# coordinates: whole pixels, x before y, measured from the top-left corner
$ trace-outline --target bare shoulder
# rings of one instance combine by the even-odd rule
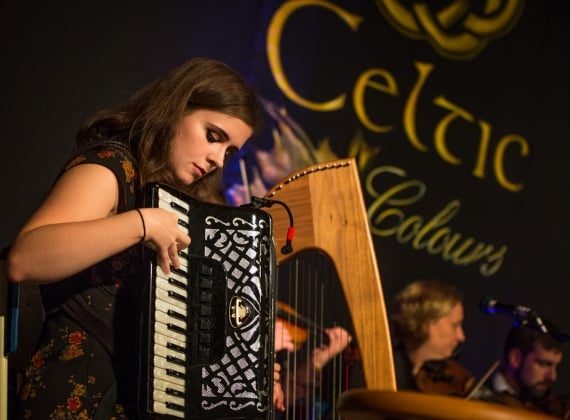
[[[119,188],[117,180],[113,172],[109,169],[103,166],[95,164],[82,164],[69,169],[60,177],[43,203],[30,220],[27,227],[31,228],[45,224],[70,222],[90,220],[108,216],[116,212],[119,193]]]

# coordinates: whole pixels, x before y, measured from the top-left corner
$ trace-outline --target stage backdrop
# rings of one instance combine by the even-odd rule
[[[416,278],[435,277],[456,284],[465,295],[467,340],[460,360],[479,375],[500,355],[503,337],[513,319],[504,315],[489,316],[478,311],[477,302],[490,295],[507,303],[529,306],[570,334],[568,244],[570,238],[568,184],[570,68],[570,12],[567,0],[424,1],[420,0],[212,0],[205,2],[173,0],[136,2],[41,2],[33,7],[2,3],[2,129],[0,179],[2,187],[0,246],[8,245],[49,189],[59,169],[73,148],[74,134],[82,119],[98,108],[118,103],[166,70],[193,56],[210,56],[227,62],[245,75],[263,99],[268,119],[264,133],[240,154],[247,167],[248,191],[259,195],[292,171],[318,162],[347,157],[356,157],[387,304],[398,290]],[[227,196],[232,203],[239,204],[244,196],[243,176],[236,159],[228,169]],[[570,393],[570,370],[566,360],[560,370],[559,390]]]

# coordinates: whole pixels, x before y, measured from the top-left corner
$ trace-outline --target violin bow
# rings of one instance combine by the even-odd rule
[[[499,366],[500,362],[499,360],[496,360],[474,385],[469,392],[465,397],[465,400],[469,400],[473,398],[477,392],[486,381],[497,368]]]

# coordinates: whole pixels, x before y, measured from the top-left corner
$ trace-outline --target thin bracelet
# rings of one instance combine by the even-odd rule
[[[136,208],[134,209],[139,215],[142,223],[143,231],[143,235],[140,241],[141,242],[143,242],[145,240],[146,236],[146,227],[144,218],[140,210],[141,209]]]

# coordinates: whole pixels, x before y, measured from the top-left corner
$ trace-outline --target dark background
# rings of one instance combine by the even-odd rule
[[[347,157],[349,140],[360,130],[368,144],[380,146],[381,152],[362,173],[363,181],[372,168],[388,164],[405,170],[409,178],[421,180],[428,190],[422,201],[405,212],[429,218],[453,200],[461,201],[460,213],[449,223],[452,230],[485,243],[508,246],[507,256],[497,274],[482,276],[478,263],[460,267],[388,236],[374,238],[387,304],[400,288],[419,277],[436,277],[456,284],[465,296],[467,338],[461,360],[478,375],[500,355],[503,337],[512,320],[509,316],[489,316],[478,311],[477,302],[488,295],[509,303],[529,306],[570,334],[568,255],[570,232],[568,216],[570,209],[568,163],[570,117],[569,94],[570,9],[566,0],[526,1],[522,15],[509,32],[493,40],[474,58],[458,60],[442,57],[425,41],[404,36],[388,23],[372,1],[330,1],[364,19],[354,33],[333,15],[318,8],[308,8],[292,18],[281,41],[284,67],[298,92],[320,101],[347,91],[347,105],[339,111],[318,113],[296,105],[277,87],[266,58],[266,31],[271,17],[283,2],[278,0],[212,0],[205,2],[173,0],[134,2],[46,2],[0,5],[2,56],[2,93],[0,159],[1,202],[0,246],[7,245],[48,192],[57,173],[73,149],[75,132],[83,118],[101,107],[116,104],[165,71],[193,56],[209,56],[225,61],[245,75],[262,95],[285,108],[316,145],[327,137],[336,156]],[[477,124],[455,124],[448,134],[450,148],[464,159],[460,166],[446,164],[433,149],[433,130],[447,112],[432,103],[440,95],[492,126],[490,148],[504,135],[515,133],[524,137],[531,146],[528,158],[507,155],[507,172],[510,178],[525,183],[522,191],[512,194],[499,186],[493,176],[492,162],[487,162],[485,179],[471,175],[478,135]],[[371,67],[382,67],[398,81],[399,97],[379,96],[374,103],[374,119],[395,128],[385,134],[371,133],[361,126],[351,105],[351,91],[359,74]],[[419,135],[430,150],[422,153],[410,145],[402,120],[405,101],[417,78],[417,61],[434,65],[419,99],[416,124]],[[559,391],[570,393],[570,370],[566,359],[560,369]],[[255,147],[271,150],[271,137],[257,138]],[[371,205],[372,197],[364,190],[365,201]]]

